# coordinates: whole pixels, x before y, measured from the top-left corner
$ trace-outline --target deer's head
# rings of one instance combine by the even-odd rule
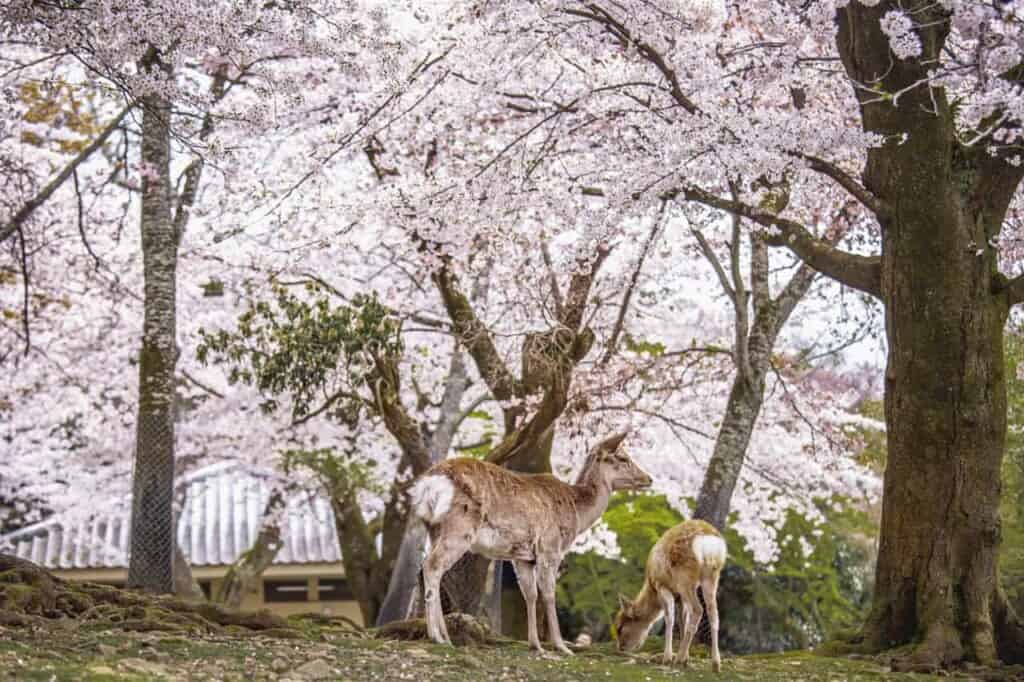
[[[628,433],[623,432],[607,439],[596,446],[595,466],[597,467],[597,473],[609,486],[613,490],[637,490],[652,486],[652,478],[641,469],[637,465],[624,450],[622,443]]]
[[[646,617],[634,603],[623,595],[619,594],[620,609],[617,614],[614,623],[617,642],[617,649],[621,652],[631,652],[638,648],[646,639],[653,620]]]

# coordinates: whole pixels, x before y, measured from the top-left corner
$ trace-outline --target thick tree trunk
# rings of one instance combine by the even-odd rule
[[[141,156],[144,168],[142,190],[141,224],[144,276],[144,322],[139,364],[139,398],[133,483],[133,506],[128,586],[160,593],[173,592],[173,555],[174,535],[173,518],[174,428],[174,375],[176,360],[176,268],[178,244],[172,220],[169,176],[170,148],[170,102],[158,95],[148,95],[143,100]]]
[[[731,500],[743,466],[751,435],[761,410],[764,390],[764,374],[757,371],[753,385],[739,372],[735,375],[724,415],[696,504],[694,517],[708,522],[720,529],[724,528],[731,506]]]
[[[964,659],[987,663],[1024,660],[1024,634],[998,588],[1000,472],[1006,437],[1006,392],[1003,355],[1003,331],[1011,301],[998,273],[998,251],[994,244],[1021,179],[1021,169],[990,153],[988,140],[969,148],[961,145],[954,111],[944,90],[923,84],[948,39],[948,17],[938,4],[920,2],[906,9],[917,14],[923,54],[919,59],[894,60],[879,21],[896,4],[886,2],[877,7],[855,2],[840,10],[837,43],[846,70],[854,82],[873,82],[884,92],[906,91],[905,98],[882,98],[858,89],[864,128],[888,141],[869,150],[863,183],[884,205],[878,216],[882,230],[881,297],[885,306],[888,353],[885,406],[888,446],[879,550],[873,608],[861,634],[868,648],[879,649],[914,643],[910,664],[942,665]]]
[[[988,258],[979,256],[977,244],[987,241],[982,217],[969,198],[960,196],[956,186],[941,187],[942,196],[923,196],[908,203],[887,230],[883,277],[889,350],[886,378],[887,468],[885,474],[881,534],[873,609],[864,633],[877,648],[918,641],[917,661],[944,664],[967,658],[990,664],[998,659],[1024,658],[1024,649],[997,651],[992,614],[1001,610],[996,563],[1000,538],[999,504],[1001,464],[1005,446],[1006,398],[1003,352],[1003,330],[1009,309],[1005,298],[991,295],[992,269]],[[939,215],[928,209],[931,202],[946,204]]]

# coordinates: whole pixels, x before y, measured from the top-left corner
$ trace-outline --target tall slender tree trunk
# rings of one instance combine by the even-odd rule
[[[741,225],[739,217],[734,216],[730,251],[731,281],[704,237],[695,233],[705,255],[712,263],[726,293],[732,301],[735,313],[735,337],[732,355],[735,367],[733,382],[713,451],[695,506],[695,518],[704,520],[723,530],[730,511],[732,498],[742,470],[753,431],[763,406],[766,376],[770,368],[771,358],[778,336],[797,305],[805,297],[817,273],[802,264],[773,300],[769,286],[769,258],[766,244],[759,236],[750,235],[750,290],[743,281],[740,264]],[[751,323],[748,307],[752,303],[754,319]]]
[[[694,517],[708,522],[720,529],[724,528],[731,506],[731,500],[743,466],[751,436],[762,407],[764,390],[764,373],[755,369],[756,374],[751,382],[740,370],[735,374],[724,416],[717,435],[714,448],[695,507]]]
[[[141,154],[143,169],[141,223],[144,274],[144,319],[142,345],[139,355],[139,394],[133,486],[131,545],[128,586],[159,593],[173,592],[173,494],[175,429],[174,424],[174,378],[176,359],[176,271],[178,242],[172,219],[170,181],[170,102],[160,95],[152,94],[142,98],[143,112]]]

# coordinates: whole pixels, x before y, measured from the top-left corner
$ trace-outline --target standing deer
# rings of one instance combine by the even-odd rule
[[[470,458],[454,458],[439,463],[423,474],[412,490],[413,514],[428,527],[432,546],[423,565],[424,593],[428,634],[435,642],[451,644],[444,621],[440,601],[440,583],[443,575],[467,550],[494,559],[513,561],[517,578],[526,603],[529,645],[542,652],[536,625],[536,601],[539,587],[553,647],[571,655],[561,636],[556,615],[555,588],[559,565],[577,536],[587,530],[605,511],[612,491],[650,487],[652,480],[619,447],[627,434],[621,433],[602,442],[592,449],[574,486],[547,474],[517,474],[495,465]]]
[[[719,673],[721,664],[718,646],[718,630],[719,624],[716,593],[720,574],[726,559],[726,545],[717,529],[704,521],[690,520],[679,524],[665,532],[652,549],[647,560],[645,583],[637,597],[632,601],[620,594],[620,609],[615,622],[619,651],[633,651],[644,642],[651,627],[661,613],[665,613],[665,644],[663,662],[671,663],[675,599],[679,597],[682,603],[681,626],[683,633],[676,662],[684,665],[688,662],[690,644],[703,614],[696,587],[701,586],[711,629],[712,670]]]

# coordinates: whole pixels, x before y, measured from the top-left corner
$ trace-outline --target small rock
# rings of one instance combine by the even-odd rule
[[[99,654],[105,657],[111,657],[117,654],[118,649],[114,646],[107,644],[101,643],[97,645],[97,650]]]
[[[115,676],[116,674],[115,670],[105,665],[94,665],[87,668],[88,672],[98,676]]]
[[[302,679],[322,679],[331,678],[336,676],[335,672],[327,661],[323,659],[315,659],[304,664],[292,672],[293,675]]]
[[[270,663],[270,667],[273,672],[278,673],[282,673],[289,668],[290,665],[288,661],[280,658],[276,658]]]
[[[408,648],[405,653],[412,656],[423,658],[428,658],[432,655],[427,651],[423,649],[419,648]]]

